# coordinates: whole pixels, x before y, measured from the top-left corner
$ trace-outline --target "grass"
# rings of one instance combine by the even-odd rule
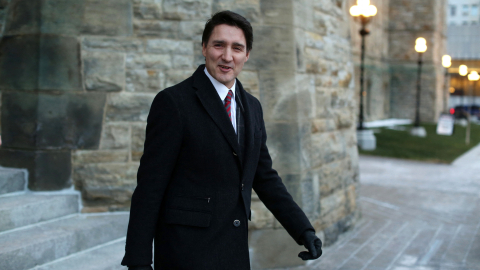
[[[436,124],[421,124],[427,130],[427,137],[423,138],[411,136],[409,133],[410,126],[405,126],[406,130],[395,130],[384,128],[376,130],[375,135],[377,142],[376,150],[372,151],[364,151],[359,149],[360,154],[370,155],[426,161],[440,163],[450,163],[467,151],[480,143],[480,125],[471,124],[470,142],[469,146],[465,144],[466,127],[455,125],[454,134],[450,136],[436,135]]]

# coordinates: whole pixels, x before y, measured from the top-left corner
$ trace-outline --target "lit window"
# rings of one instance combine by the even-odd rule
[[[474,16],[478,16],[478,5],[472,5],[471,10],[471,15]]]
[[[455,5],[451,5],[450,8],[450,14],[451,16],[455,16],[456,14],[456,6]]]
[[[462,8],[462,15],[464,16],[468,16],[469,12],[469,6],[467,5],[463,5]]]

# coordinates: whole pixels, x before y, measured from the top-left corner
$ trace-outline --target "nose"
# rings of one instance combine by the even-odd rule
[[[227,46],[224,50],[224,51],[222,55],[222,60],[226,62],[231,62],[233,60],[232,53],[231,49],[228,47]]]

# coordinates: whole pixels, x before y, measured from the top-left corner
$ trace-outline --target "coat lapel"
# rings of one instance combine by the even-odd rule
[[[239,146],[237,140],[237,136],[223,105],[223,103],[220,99],[213,85],[204,72],[205,65],[200,65],[193,75],[194,79],[193,87],[197,89],[196,93],[202,104],[212,119],[216,124],[226,139],[233,149],[234,153],[239,153]]]
[[[244,157],[243,176],[245,176],[245,173],[248,169],[250,157],[252,156],[252,152],[254,147],[254,125],[251,107],[247,98],[246,93],[241,84],[238,80],[236,86],[239,91],[240,97],[243,107],[244,111],[245,133],[245,142]]]

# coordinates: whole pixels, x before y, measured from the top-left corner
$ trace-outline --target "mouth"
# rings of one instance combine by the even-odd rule
[[[230,72],[228,71],[233,70],[233,68],[228,66],[223,65],[219,65],[219,68],[222,70],[220,71],[226,72]]]

